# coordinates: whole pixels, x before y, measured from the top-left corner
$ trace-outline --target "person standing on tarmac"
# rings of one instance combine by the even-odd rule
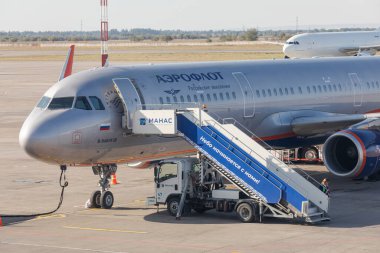
[[[328,195],[329,197],[330,193],[329,182],[327,178],[324,178],[321,183],[320,187],[319,187],[321,191]]]

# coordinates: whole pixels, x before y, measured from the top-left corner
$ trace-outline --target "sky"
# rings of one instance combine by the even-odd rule
[[[121,29],[142,28],[165,29],[197,30],[244,29],[252,28],[265,29],[271,28],[276,29],[295,29],[297,16],[300,29],[316,28],[361,27],[367,26],[372,27],[380,27],[380,0],[251,0],[109,0],[109,29]],[[0,0],[0,31],[81,31],[99,30],[100,24],[100,0]]]

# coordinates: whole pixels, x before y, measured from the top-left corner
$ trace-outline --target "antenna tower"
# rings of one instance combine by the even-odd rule
[[[101,55],[102,67],[104,67],[107,61],[108,57],[108,0],[100,0],[101,10]]]

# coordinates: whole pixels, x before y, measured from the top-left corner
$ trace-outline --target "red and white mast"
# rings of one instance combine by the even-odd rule
[[[108,56],[108,0],[100,0],[101,10],[101,55],[102,67],[104,67],[107,62]]]

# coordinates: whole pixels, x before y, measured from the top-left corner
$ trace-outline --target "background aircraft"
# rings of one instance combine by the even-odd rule
[[[296,58],[324,57],[343,56],[371,55],[375,55],[380,48],[380,30],[374,31],[341,32],[306,33],[300,34],[294,36],[287,40],[283,48],[283,50],[285,57]]]
[[[194,148],[178,136],[142,135],[132,134],[131,121],[135,111],[139,109],[150,109],[194,107],[195,104],[206,104],[210,113],[217,114],[221,118],[234,118],[244,127],[250,130],[262,139],[277,148],[288,148],[314,145],[324,143],[324,157],[326,166],[331,173],[341,177],[362,178],[370,176],[379,171],[380,143],[379,121],[380,83],[380,57],[343,58],[218,62],[122,66],[114,66],[92,69],[68,76],[54,84],[44,95],[25,121],[19,135],[20,144],[30,156],[45,162],[61,165],[76,166],[92,166],[94,173],[101,176],[100,184],[102,188],[107,187],[109,173],[116,172],[117,164],[137,162],[136,166],[148,166],[150,161],[176,156],[195,153]],[[70,73],[73,60],[69,60],[61,73]],[[119,96],[117,90],[122,90],[125,97]],[[72,57],[73,47],[68,57]]]

